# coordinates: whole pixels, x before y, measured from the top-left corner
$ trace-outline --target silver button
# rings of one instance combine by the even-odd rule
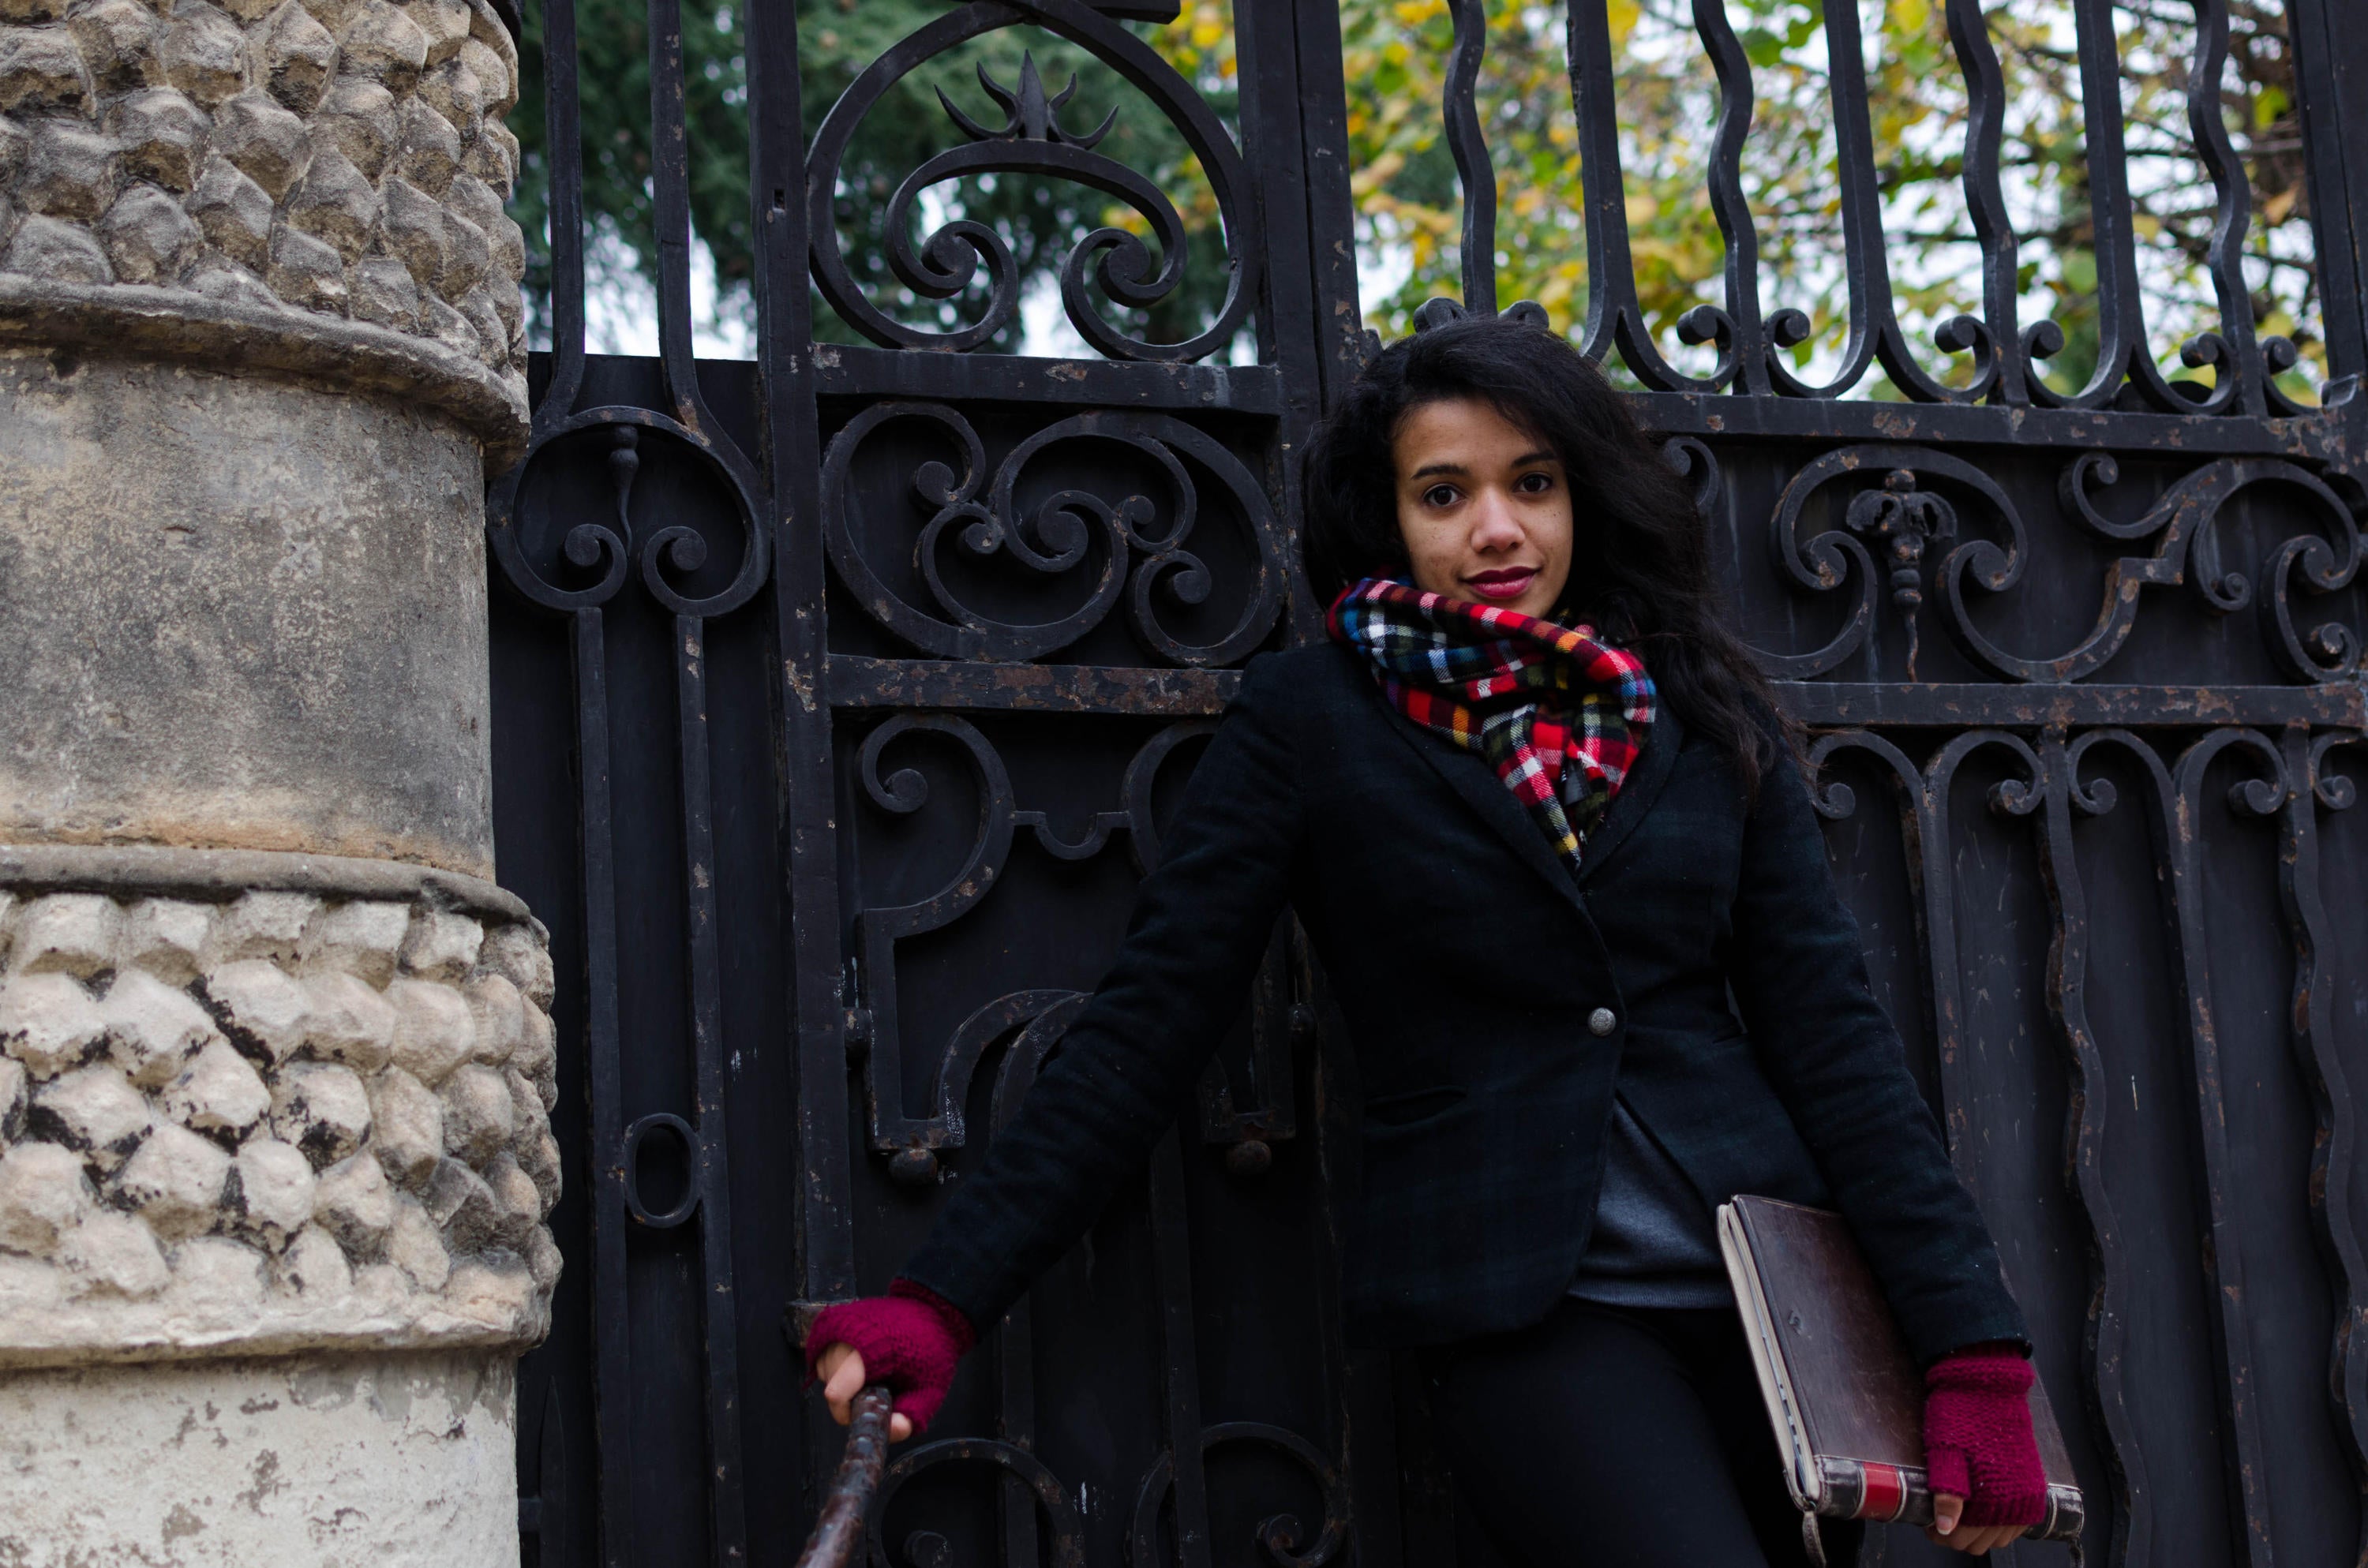
[[[1606,1037],[1612,1033],[1618,1023],[1615,1015],[1611,1008],[1599,1006],[1590,1013],[1587,1021],[1588,1030],[1596,1037]]]

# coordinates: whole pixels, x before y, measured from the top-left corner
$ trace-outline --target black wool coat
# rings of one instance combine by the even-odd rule
[[[1747,1192],[1839,1209],[1850,1220],[1920,1360],[1976,1342],[2026,1337],[1992,1244],[1907,1069],[1901,1040],[1872,993],[1855,925],[1836,894],[1804,780],[1788,757],[1769,771],[1750,809],[1728,757],[1663,709],[1574,877],[1486,761],[1396,713],[1356,655],[1326,642],[1257,659],[1194,773],[1115,963],[977,1172],[963,1179],[905,1272],[987,1326],[1088,1227],[1113,1185],[1136,1170],[1187,1102],[1208,1055],[1235,1013],[1286,901],[1305,927],[1346,1017],[1365,1096],[1360,1188],[1349,1203],[1343,1295],[1349,1335],[1361,1343],[1429,1344],[1523,1326],[1549,1313],[1571,1283],[1594,1217],[1615,1085],[1710,1205]]]

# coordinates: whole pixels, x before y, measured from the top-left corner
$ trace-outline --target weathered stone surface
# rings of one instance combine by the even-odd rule
[[[0,655],[11,676],[0,691],[0,841],[210,844],[421,861],[481,875],[492,866],[480,459],[472,439],[438,413],[267,380],[98,358],[74,364],[0,350],[0,536],[10,542],[9,593],[0,597]],[[347,287],[335,250],[285,228],[279,239],[313,247],[337,294]],[[108,724],[86,722],[92,690],[107,693]]]
[[[258,272],[268,267],[268,247],[274,210],[271,199],[262,187],[224,156],[211,157],[186,205],[210,242],[240,266]],[[265,290],[263,298],[276,306],[277,301]]]
[[[462,42],[471,36],[472,18],[470,7],[463,0],[407,0],[405,9],[427,40],[426,63],[438,63],[457,53]]]
[[[369,1132],[370,1119],[369,1096],[360,1078],[350,1069],[336,1064],[297,1062],[280,1068],[272,1077],[270,1125],[276,1135],[301,1149],[319,1170],[352,1158]]]
[[[320,1175],[315,1193],[315,1218],[352,1256],[375,1256],[394,1219],[394,1193],[376,1159],[359,1155],[329,1167]]]
[[[0,986],[0,1046],[38,1078],[47,1079],[88,1062],[101,1051],[107,1022],[85,986],[69,973],[44,972],[16,976]]]
[[[451,1257],[445,1245],[439,1229],[417,1200],[405,1195],[397,1199],[395,1218],[386,1245],[387,1260],[404,1272],[421,1290],[440,1291],[446,1287],[451,1271]]]
[[[405,973],[429,980],[450,983],[461,981],[475,967],[484,937],[482,924],[465,914],[428,908],[416,910],[398,960]]]
[[[480,1175],[460,1160],[448,1157],[438,1164],[421,1197],[428,1215],[440,1226],[452,1250],[471,1254],[499,1240],[500,1211],[491,1190]]]
[[[541,933],[505,894],[438,873],[405,872],[414,900],[388,899],[369,865],[320,881],[321,868],[358,865],[300,857],[230,856],[226,864],[298,869],[307,880],[294,888],[188,881],[208,859],[176,851],[0,848],[0,951],[32,965],[0,985],[0,1369],[66,1358],[186,1357],[240,1347],[527,1343],[542,1331],[560,1260],[543,1221],[560,1191],[559,1154],[546,1119],[554,1074],[520,1068],[549,1020],[510,977],[544,973]],[[76,869],[133,864],[185,879],[173,892],[58,892],[6,882],[38,864]],[[434,1088],[394,1062],[404,1050],[439,1076]],[[360,876],[363,896],[346,896],[339,876]],[[383,994],[355,969],[388,974]]]
[[[233,1222],[275,1248],[291,1238],[310,1222],[315,1205],[317,1181],[311,1164],[296,1146],[277,1139],[254,1137],[242,1145],[236,1156],[239,1193],[231,1207]]]
[[[304,935],[320,906],[318,899],[298,892],[258,890],[243,894],[216,918],[210,936],[209,950],[219,962],[264,959],[284,966],[293,960],[301,949]]]
[[[137,1299],[156,1294],[170,1281],[170,1272],[154,1233],[138,1220],[101,1210],[90,1212],[62,1240],[61,1256],[71,1287],[76,1293],[108,1295]]]
[[[217,1221],[232,1165],[232,1157],[212,1141],[169,1122],[156,1126],[115,1177],[114,1189],[120,1199],[135,1210],[157,1236],[169,1242],[208,1230]]]
[[[0,28],[0,110],[13,113],[85,112],[92,102],[92,85],[80,51],[71,33],[64,28]]]
[[[385,995],[395,1010],[396,1023],[392,1056],[394,1062],[430,1088],[438,1085],[474,1051],[474,1025],[465,999],[446,985],[416,980],[400,980],[390,983]]]
[[[35,1093],[28,1124],[35,1136],[80,1154],[94,1170],[108,1175],[120,1167],[150,1131],[154,1121],[147,1101],[113,1065],[98,1063],[74,1070],[40,1086]]]
[[[395,97],[383,85],[365,77],[340,76],[324,97],[313,123],[315,134],[331,140],[366,182],[376,183],[394,149],[399,131]]]
[[[166,86],[131,93],[109,105],[106,123],[127,174],[184,194],[193,187],[202,170],[209,132],[209,119],[186,95]]]
[[[119,962],[141,967],[171,984],[181,985],[195,978],[201,965],[210,922],[207,907],[183,900],[146,897],[123,907],[118,937]]]
[[[266,1067],[275,1066],[304,1046],[312,1025],[312,1001],[304,984],[278,965],[264,960],[245,960],[221,966],[204,977],[201,991],[223,1033],[252,1060]]]
[[[116,142],[102,133],[69,121],[52,121],[39,124],[30,135],[23,168],[14,185],[14,197],[31,211],[60,219],[87,222],[97,219],[111,206],[120,186],[120,164]]]
[[[245,40],[237,26],[206,0],[177,0],[161,48],[162,62],[169,83],[202,106],[212,108],[240,92],[247,83]]]
[[[271,1107],[271,1095],[256,1071],[224,1040],[200,1050],[193,1062],[160,1092],[158,1104],[167,1116],[195,1130],[237,1137],[252,1128]]]
[[[444,1101],[400,1067],[390,1067],[370,1080],[373,1123],[371,1147],[392,1178],[409,1187],[424,1182],[443,1154]]]
[[[88,979],[111,967],[118,911],[112,900],[96,893],[57,893],[29,901],[17,916],[8,949],[10,968],[19,973],[63,972]]]
[[[405,904],[385,901],[357,899],[337,903],[324,912],[309,926],[301,957],[306,968],[340,970],[359,978],[373,988],[383,988],[395,971],[396,956],[408,931],[411,912]],[[528,946],[532,947],[531,932],[528,934]]]
[[[404,11],[384,0],[359,0],[338,36],[342,69],[379,81],[395,93],[408,93],[415,87],[427,59],[428,41],[423,30]]]
[[[79,283],[102,284],[113,282],[112,271],[97,242],[84,229],[58,220],[35,215],[19,220],[6,253],[0,255],[0,268]]]
[[[33,1143],[18,1145],[0,1156],[0,1248],[43,1256],[52,1254],[64,1235],[92,1206],[93,1198],[81,1159],[58,1144]]]
[[[264,84],[272,97],[297,114],[309,114],[316,105],[336,65],[336,40],[295,0],[289,0],[258,27],[256,46],[264,72]]]
[[[68,10],[67,25],[97,86],[104,90],[126,91],[156,85],[165,74],[157,52],[163,28],[155,13],[136,0],[77,0]]]
[[[539,1188],[507,1151],[495,1157],[484,1168],[484,1178],[494,1200],[495,1233],[500,1241],[513,1247],[525,1245],[528,1236],[544,1216]]]
[[[541,1008],[549,1009],[554,995],[554,975],[547,947],[524,924],[510,924],[488,932],[481,946],[482,961],[509,980],[526,997]]]
[[[216,114],[212,130],[212,146],[261,188],[271,202],[284,195],[306,171],[312,156],[312,144],[303,120],[264,93],[245,93],[228,101]],[[264,229],[268,230],[268,209]]]
[[[508,1145],[515,1134],[515,1109],[507,1082],[493,1069],[472,1062],[457,1069],[442,1085],[444,1146],[472,1165],[482,1165]]]
[[[515,1395],[510,1359],[483,1353],[297,1357],[153,1367],[55,1369],[0,1376],[0,1561],[28,1568],[485,1568],[518,1561]]]
[[[265,282],[281,300],[299,308],[343,314],[348,301],[341,254],[333,244],[284,224],[275,227],[271,237]]]
[[[447,119],[414,97],[404,100],[398,112],[399,147],[393,161],[393,173],[429,199],[441,198],[462,164],[463,153],[460,139]]]
[[[108,1054],[131,1082],[143,1088],[159,1088],[178,1075],[206,1046],[221,1038],[210,1016],[186,992],[169,985],[143,971],[133,969],[120,971],[99,1006],[107,1027]]]
[[[464,167],[507,200],[513,191],[520,150],[517,137],[498,121],[487,120],[477,138],[469,144],[463,161]]]
[[[116,277],[121,281],[163,286],[176,284],[186,267],[195,259],[205,241],[197,223],[170,195],[154,185],[137,184],[129,187],[99,222],[97,232],[107,250]]]
[[[343,264],[359,259],[382,211],[377,191],[336,144],[317,144],[306,176],[290,194],[282,207],[287,222],[333,245]]]
[[[314,1054],[363,1072],[374,1072],[389,1061],[396,1028],[396,1013],[385,997],[357,975],[335,971],[312,974],[304,983],[310,1000],[309,1042]]]
[[[375,323],[406,332],[415,329],[420,316],[419,290],[403,262],[390,256],[365,256],[348,270],[348,289],[351,312],[355,319]]]

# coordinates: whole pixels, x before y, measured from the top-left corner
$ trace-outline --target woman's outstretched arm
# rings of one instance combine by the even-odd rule
[[[1218,1039],[1240,1010],[1286,900],[1292,865],[1302,847],[1302,807],[1288,687],[1272,659],[1255,661],[1193,774],[1154,870],[1141,884],[1125,939],[1112,966],[975,1172],[962,1177],[903,1275],[961,1312],[980,1331],[992,1325],[1038,1275],[1080,1238],[1117,1185],[1138,1170],[1184,1105]]]

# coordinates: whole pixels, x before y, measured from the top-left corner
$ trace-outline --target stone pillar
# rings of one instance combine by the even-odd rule
[[[0,0],[0,1562],[508,1566],[518,1561],[512,1366],[545,1331],[559,1258],[544,1221],[558,1193],[551,970],[541,926],[492,881],[481,485],[525,439],[519,233],[503,212],[518,148],[500,120],[518,90],[512,40],[484,0]]]

